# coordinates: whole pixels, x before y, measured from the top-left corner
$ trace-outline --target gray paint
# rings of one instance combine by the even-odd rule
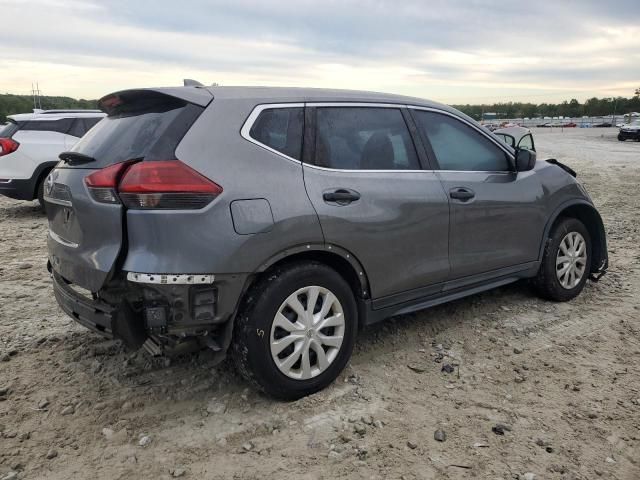
[[[214,273],[220,279],[217,321],[231,318],[252,276],[288,256],[307,251],[335,255],[350,263],[361,282],[363,322],[367,323],[395,313],[405,312],[536,274],[550,224],[565,206],[577,202],[596,210],[575,179],[556,166],[539,161],[532,172],[344,171],[318,168],[280,155],[242,137],[240,131],[257,104],[335,102],[376,103],[434,109],[449,113],[495,141],[512,157],[514,151],[458,111],[436,103],[413,98],[365,92],[304,89],[213,87],[204,89],[161,90],[202,104],[215,97],[178,145],[176,157],[223,187],[223,193],[204,209],[188,211],[155,210],[123,210],[120,206],[99,204],[89,198],[82,182],[89,170],[59,169],[59,181],[71,187],[75,223],[64,227],[62,205],[49,210],[50,227],[57,235],[80,244],[73,250],[49,238],[49,249],[54,269],[70,281],[97,292],[111,276],[128,271],[151,273]],[[361,198],[346,207],[323,201],[322,193],[337,188],[356,190]],[[449,190],[458,187],[473,189],[476,198],[466,203],[449,198]],[[602,224],[596,227],[604,239]]]
[[[269,202],[265,199],[250,199],[246,200],[236,200],[231,203],[231,213],[235,231],[239,234],[244,235],[262,233],[268,233],[272,228],[274,223],[273,214]]]

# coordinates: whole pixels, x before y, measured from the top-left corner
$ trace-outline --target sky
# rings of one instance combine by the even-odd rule
[[[37,82],[43,95],[59,95],[92,99],[126,88],[181,85],[184,78],[193,78],[205,84],[299,86],[359,89],[411,95],[453,104],[517,101],[554,102],[574,98],[621,96],[630,97],[640,85],[640,0],[552,0],[513,1],[465,0],[351,0],[293,1],[271,0],[0,0],[1,23],[0,32],[0,93],[30,94],[32,82]]]

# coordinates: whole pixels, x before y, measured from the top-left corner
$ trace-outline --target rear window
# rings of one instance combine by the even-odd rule
[[[14,133],[19,130],[19,125],[12,121],[10,121],[5,125],[0,126],[0,138],[11,138]]]
[[[99,117],[97,118],[78,118],[74,119],[73,124],[71,128],[67,134],[80,138],[89,130],[103,118]]]
[[[101,168],[111,164],[133,159],[171,160],[175,158],[175,149],[186,132],[204,109],[200,107],[170,96],[153,92],[135,92],[135,94],[124,94],[120,96],[109,96],[102,100],[103,107],[109,114],[99,122],[74,146],[73,151],[95,158],[95,162],[90,163],[90,168]]]
[[[260,143],[270,148],[297,160],[301,159],[302,142],[304,115],[304,109],[299,107],[285,108],[270,108],[262,111],[250,129],[250,136]]]

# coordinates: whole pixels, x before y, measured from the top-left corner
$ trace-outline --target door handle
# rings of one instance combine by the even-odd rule
[[[475,197],[475,193],[471,190],[466,188],[458,187],[460,188],[455,188],[450,190],[449,194],[450,198],[463,201],[464,202],[472,199]]]
[[[354,190],[342,189],[337,189],[333,191],[328,191],[323,193],[323,200],[326,202],[337,203],[341,205],[346,205],[356,201],[360,199],[360,194]]]

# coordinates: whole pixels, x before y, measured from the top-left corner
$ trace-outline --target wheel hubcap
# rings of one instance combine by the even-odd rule
[[[279,370],[289,378],[303,380],[315,377],[327,369],[336,358],[342,345],[345,329],[345,324],[343,308],[335,295],[326,288],[318,286],[309,286],[300,289],[293,293],[282,303],[275,316],[270,333],[270,345],[272,357]]]
[[[556,275],[562,287],[566,289],[571,289],[576,287],[580,282],[585,274],[587,258],[586,242],[583,236],[577,232],[569,232],[561,241],[558,249],[556,261]]]

